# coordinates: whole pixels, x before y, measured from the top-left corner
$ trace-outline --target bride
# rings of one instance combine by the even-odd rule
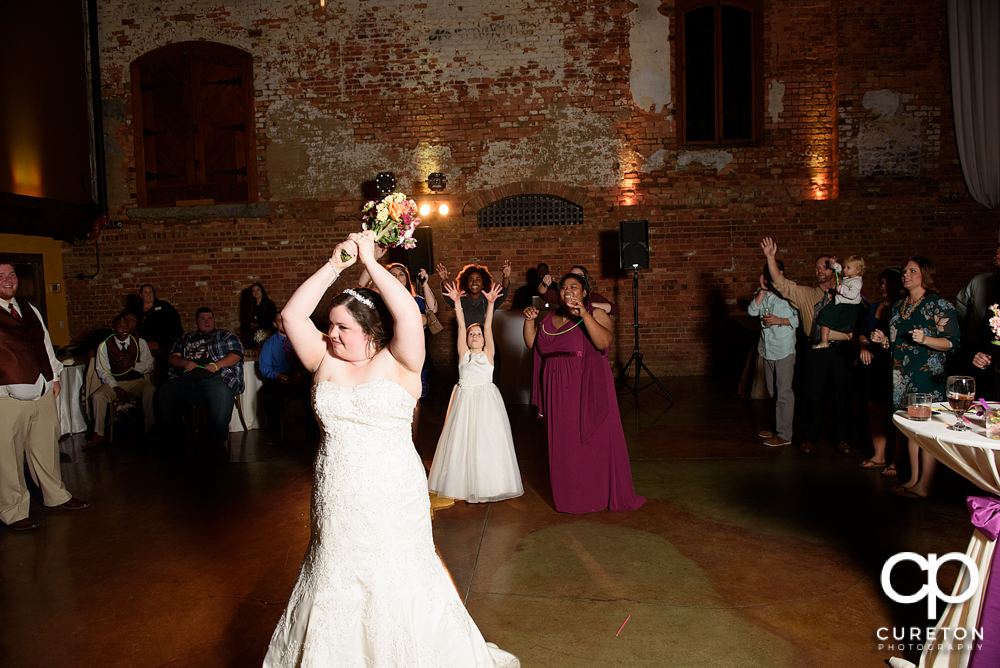
[[[299,359],[314,374],[313,406],[325,432],[315,462],[310,542],[287,607],[274,632],[264,663],[264,668],[295,668],[397,666],[518,668],[518,658],[485,641],[463,605],[433,546],[426,475],[411,440],[410,422],[421,387],[424,346],[419,308],[407,290],[376,261],[371,232],[354,234],[336,247],[330,260],[298,288],[282,311],[285,329]],[[379,292],[361,288],[345,290],[333,299],[328,334],[318,331],[309,318],[328,288],[358,259],[366,268]],[[351,257],[342,262],[341,249]]]

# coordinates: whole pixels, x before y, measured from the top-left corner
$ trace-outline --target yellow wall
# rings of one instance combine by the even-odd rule
[[[65,292],[66,288],[63,272],[62,243],[46,237],[0,234],[0,255],[7,253],[26,253],[43,255],[43,270],[45,275],[46,305],[48,325],[52,342],[57,346],[67,346],[70,341],[68,315]],[[49,291],[49,286],[56,283],[60,284],[60,290],[56,293]]]

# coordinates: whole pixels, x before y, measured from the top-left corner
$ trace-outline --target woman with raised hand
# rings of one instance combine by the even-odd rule
[[[444,292],[454,303],[458,328],[459,382],[453,391],[442,433],[438,442],[429,476],[429,490],[441,497],[462,499],[470,503],[492,502],[520,496],[523,490],[512,439],[511,428],[502,396],[492,381],[495,346],[492,329],[495,302],[499,296],[501,287],[495,283],[483,296],[488,302],[484,324],[473,323],[466,328],[460,292],[455,282],[443,285]]]
[[[612,375],[606,355],[614,337],[609,315],[588,303],[589,285],[585,277],[569,272],[559,282],[560,306],[537,324],[538,308],[525,308],[523,334],[526,345],[534,350],[534,372],[532,401],[546,421],[553,500],[557,512],[590,513],[609,508],[613,511],[635,510],[644,504],[645,498],[634,494],[627,445],[623,432]]]
[[[313,373],[313,405],[324,432],[316,458],[311,513],[312,536],[287,607],[273,635],[264,663],[265,668],[297,668],[304,664],[330,666],[520,666],[516,657],[487,644],[465,609],[433,546],[426,476],[413,447],[409,423],[421,388],[419,375],[424,355],[421,315],[411,294],[375,260],[373,234],[354,234],[335,248],[329,261],[301,285],[287,303],[282,313],[287,334],[303,365]],[[327,333],[318,330],[309,319],[327,290],[356,259],[368,270],[378,290],[346,289],[332,300]],[[341,250],[350,259],[341,261]]]

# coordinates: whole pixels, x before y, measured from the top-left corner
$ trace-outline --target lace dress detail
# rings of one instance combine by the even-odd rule
[[[316,458],[311,513],[311,540],[286,609],[274,633],[264,663],[264,668],[310,668],[395,666],[462,667],[519,666],[516,657],[488,646],[467,612],[434,549],[426,478],[411,439],[410,426],[415,400],[397,383],[381,380],[345,388],[324,380],[313,387],[313,405],[325,432]]]

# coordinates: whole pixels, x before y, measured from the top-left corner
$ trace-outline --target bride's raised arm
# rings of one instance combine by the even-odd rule
[[[389,352],[397,362],[410,372],[419,373],[423,364],[425,352],[423,334],[423,324],[419,308],[411,293],[376,260],[373,233],[369,232],[351,234],[348,238],[358,246],[358,258],[370,275],[393,318],[393,336],[388,346]]]
[[[339,277],[342,271],[353,264],[357,258],[357,244],[349,240],[337,245],[328,261],[295,291],[282,310],[283,325],[292,347],[302,364],[311,372],[315,372],[327,351],[327,344],[325,334],[315,327],[311,319],[312,314],[328,289]],[[342,248],[351,258],[347,261],[341,260],[340,252]]]

